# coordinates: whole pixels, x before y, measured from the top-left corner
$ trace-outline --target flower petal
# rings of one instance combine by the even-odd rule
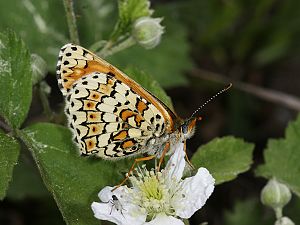
[[[107,186],[105,187],[99,192],[98,196],[101,201],[104,202],[108,203],[112,198],[113,193],[110,191],[114,188],[113,187]]]
[[[104,201],[100,203],[94,201],[91,206],[93,211],[96,218],[102,220],[107,220],[119,225],[140,225],[144,223],[146,219],[146,213],[142,211],[140,207],[127,202],[128,189],[124,186],[119,187],[115,191],[111,192],[114,187],[107,186],[100,191],[98,195],[101,201]],[[117,200],[113,199],[112,195],[116,196]]]
[[[170,158],[164,170],[164,174],[165,178],[171,181],[171,179],[176,179],[176,181],[179,181],[182,177],[186,162],[185,161],[184,143],[180,142],[174,146],[171,146],[171,148],[174,148],[174,152]]]
[[[131,209],[129,208],[125,208],[117,209],[115,205],[105,203],[101,203],[93,202],[91,206],[94,213],[94,215],[97,219],[110,221],[116,224],[121,225],[140,225],[144,223],[146,219],[146,214],[137,214],[133,216],[127,209]]]
[[[100,200],[104,203],[108,203],[111,199],[112,201],[112,196],[115,195],[121,202],[123,197],[123,196],[127,194],[127,187],[125,186],[121,186],[117,188],[117,189],[112,192],[112,190],[116,187],[106,186],[99,192],[98,196]]]
[[[144,223],[143,225],[164,225],[168,224],[175,225],[184,225],[184,224],[181,220],[176,218],[172,216],[168,216],[165,214],[158,214],[154,219],[149,222]]]
[[[214,186],[215,180],[206,168],[199,168],[197,173],[195,176],[187,178],[183,181],[181,185],[182,189],[182,198],[177,198],[179,197],[173,199],[172,205],[176,211],[176,215],[182,218],[189,218],[198,210],[203,206],[214,190]]]
[[[119,213],[111,212],[113,210],[113,206],[109,204],[105,203],[103,203],[93,202],[91,206],[92,209],[94,213],[94,216],[98,219],[103,220],[107,220],[112,222],[116,224],[121,224],[120,221],[122,218],[121,216],[122,214],[119,215]]]

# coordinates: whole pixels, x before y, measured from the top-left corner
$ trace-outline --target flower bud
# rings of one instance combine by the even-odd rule
[[[147,49],[150,49],[155,47],[159,44],[161,37],[164,32],[164,27],[159,23],[163,20],[160,18],[142,17],[135,21],[135,22],[133,26],[132,33],[133,38],[135,39],[138,44]]]
[[[47,95],[49,95],[51,92],[51,87],[46,83],[48,82],[42,81],[40,83],[40,87],[43,92]]]
[[[47,65],[44,59],[43,58],[36,54],[31,54],[31,60],[32,78],[32,84],[34,85],[38,83],[45,78],[47,71]]]
[[[292,220],[287,217],[282,217],[276,221],[275,224],[276,225],[295,225],[295,224]]]
[[[271,179],[262,190],[261,195],[261,200],[263,204],[271,207],[274,209],[281,209],[290,201],[291,197],[291,193],[288,187],[285,185],[279,182],[275,179]]]

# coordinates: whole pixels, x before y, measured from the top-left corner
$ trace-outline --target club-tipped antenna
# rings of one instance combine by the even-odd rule
[[[198,108],[195,110],[191,116],[191,118],[200,110],[206,105],[218,96],[226,91],[232,87],[232,83],[229,83],[226,87],[221,90],[213,96],[210,98],[205,102]]]

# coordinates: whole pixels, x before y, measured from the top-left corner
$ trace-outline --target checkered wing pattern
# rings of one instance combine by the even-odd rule
[[[154,98],[124,74],[111,65],[87,50],[79,46],[71,44],[67,44],[61,50],[57,67],[57,75],[59,87],[66,98],[66,105],[65,110],[68,117],[70,127],[73,133],[74,139],[83,155],[95,154],[103,158],[110,159],[116,159],[141,153],[145,151],[147,146],[151,140],[164,134],[170,125],[168,121],[168,113],[158,101],[153,104]]]

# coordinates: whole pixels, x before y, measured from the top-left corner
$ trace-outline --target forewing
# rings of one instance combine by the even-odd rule
[[[98,72],[108,74],[112,76],[117,80],[125,84],[138,95],[142,97],[153,105],[148,105],[153,109],[151,109],[155,114],[160,115],[164,118],[166,131],[170,133],[174,131],[175,127],[173,122],[178,123],[180,120],[172,111],[154,96],[130,78],[125,74],[104,60],[96,56],[96,55],[80,46],[72,44],[67,44],[62,47],[59,56],[57,67],[57,74],[58,84],[63,94],[67,95],[70,90],[72,90],[73,84],[78,80],[85,76],[94,72]]]

